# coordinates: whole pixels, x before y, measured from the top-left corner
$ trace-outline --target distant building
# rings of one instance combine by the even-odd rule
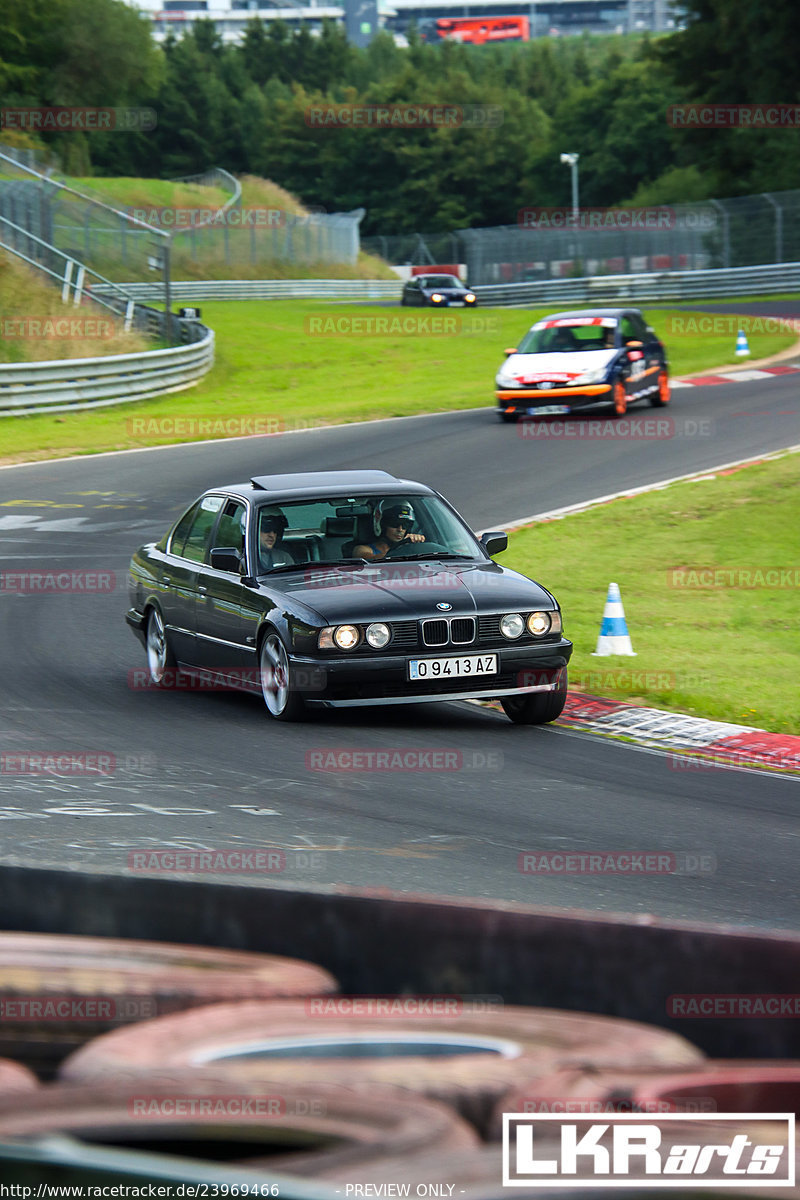
[[[402,35],[411,23],[441,17],[490,15],[498,13],[527,16],[532,37],[557,36],[582,33],[668,32],[681,24],[669,0],[342,0],[341,5],[324,0],[240,0],[127,0],[152,18],[156,40],[162,41],[170,31],[179,33],[199,18],[212,20],[223,42],[229,43],[241,40],[248,22],[255,16],[267,22],[280,18],[292,26],[305,25],[317,33],[326,17],[345,25],[349,38],[356,44],[367,44],[380,25]]]

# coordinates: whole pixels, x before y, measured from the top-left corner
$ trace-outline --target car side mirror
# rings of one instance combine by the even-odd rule
[[[504,351],[504,355],[507,357],[517,353],[517,348],[506,348]]]
[[[508,543],[508,538],[505,532],[496,531],[483,534],[480,539],[480,543],[486,552],[490,557],[501,553],[507,549]]]
[[[238,551],[233,548],[215,548],[211,550],[210,559],[210,564],[213,569],[231,573],[239,574],[241,567],[241,557]]]

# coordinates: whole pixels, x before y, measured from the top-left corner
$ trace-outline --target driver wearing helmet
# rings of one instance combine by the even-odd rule
[[[370,560],[383,560],[393,548],[404,542],[425,542],[425,535],[410,532],[415,522],[414,512],[410,504],[406,502],[385,503],[381,502],[375,511],[373,524],[376,531],[376,538],[374,542],[354,546],[353,555]]]
[[[288,525],[287,518],[277,510],[267,509],[260,514],[259,527],[259,564],[261,572],[267,571],[276,566],[291,565],[294,561],[291,555],[280,546],[284,532]]]

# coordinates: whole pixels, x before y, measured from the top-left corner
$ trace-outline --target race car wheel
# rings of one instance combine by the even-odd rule
[[[555,691],[505,697],[501,699],[501,704],[507,716],[514,724],[537,725],[554,721],[563,711],[567,696],[567,668],[562,668],[558,683],[558,687]]]
[[[301,719],[306,710],[302,699],[293,688],[289,657],[283,642],[279,635],[273,631],[266,634],[262,641],[259,656],[260,677],[264,701],[269,714],[273,719],[289,721]]]
[[[617,379],[613,386],[613,398],[614,412],[617,417],[621,417],[625,415],[627,411],[628,401],[624,383],[621,379]]]
[[[657,392],[652,393],[649,401],[651,406],[659,408],[664,407],[669,403],[671,396],[669,380],[666,370],[662,370],[659,374],[658,379],[658,388]]]
[[[505,423],[517,423],[519,414],[515,413],[508,413],[501,411],[498,414],[501,420]]]
[[[169,644],[162,615],[158,609],[154,607],[149,612],[146,629],[146,649],[149,674],[151,683],[158,687],[166,687],[174,676],[176,665],[176,661]]]

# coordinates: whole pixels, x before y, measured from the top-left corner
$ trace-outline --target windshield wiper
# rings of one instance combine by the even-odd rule
[[[265,576],[299,569],[308,570],[314,570],[320,568],[350,566],[359,569],[367,564],[367,560],[363,558],[344,558],[333,560],[312,560],[287,564],[280,564],[260,573]]]
[[[473,559],[471,555],[448,552],[438,552],[432,551],[423,552],[407,555],[400,555],[378,561],[390,563],[394,562],[425,559],[448,560],[463,560],[471,562],[475,562],[480,561]]]

